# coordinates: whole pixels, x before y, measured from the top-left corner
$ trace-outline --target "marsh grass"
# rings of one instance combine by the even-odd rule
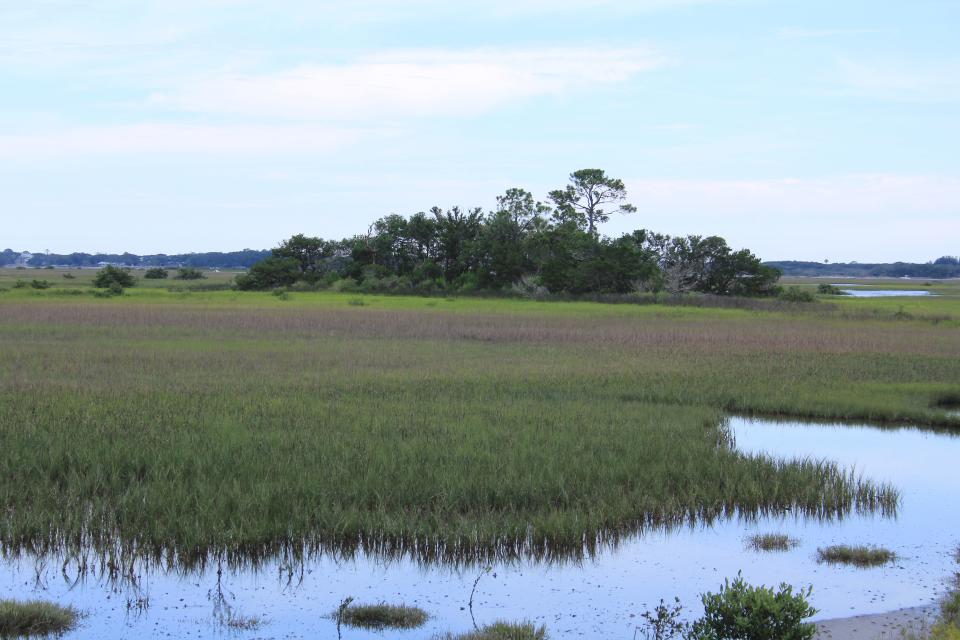
[[[765,534],[755,534],[747,538],[746,542],[748,547],[756,551],[787,551],[799,545],[799,541],[785,534],[779,533],[767,533]]]
[[[425,561],[484,561],[523,557],[551,559],[588,556],[643,529],[693,525],[719,518],[794,513],[837,519],[855,511],[895,512],[897,491],[821,460],[784,460],[745,455],[731,447],[722,416],[727,412],[937,423],[945,416],[929,407],[932,396],[959,391],[960,345],[953,327],[716,309],[488,300],[446,301],[365,296],[366,306],[352,307],[349,294],[302,293],[283,303],[270,294],[180,293],[134,288],[120,299],[67,299],[12,292],[0,304],[0,478],[0,547],[4,552],[140,554],[169,564],[209,562],[212,553],[233,561],[314,550],[412,556]]]
[[[337,611],[333,615],[338,616],[343,625],[360,628],[378,630],[389,629],[413,629],[424,625],[430,616],[421,608],[404,605],[395,605],[382,602],[377,604],[361,605],[352,604]]]
[[[499,621],[476,630],[460,634],[447,634],[443,636],[439,636],[434,640],[545,640],[549,637],[544,626],[537,626],[531,622],[507,622]]]
[[[861,568],[866,568],[882,566],[895,560],[897,556],[893,551],[880,547],[860,545],[855,546],[847,545],[836,545],[818,549],[817,558],[820,563],[852,565]]]
[[[227,628],[235,630],[258,630],[264,625],[264,619],[258,616],[246,616],[233,613],[226,618],[224,623]]]
[[[79,614],[75,609],[40,600],[30,601],[0,600],[0,637],[7,638],[60,635],[74,628],[78,622]]]

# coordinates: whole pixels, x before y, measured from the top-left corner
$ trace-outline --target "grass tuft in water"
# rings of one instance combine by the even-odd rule
[[[258,630],[264,625],[264,619],[258,616],[244,616],[235,614],[229,616],[225,623],[226,627],[235,630]]]
[[[0,637],[7,638],[18,637],[55,635],[64,633],[74,628],[79,617],[78,613],[75,609],[43,601],[28,601],[0,600]]]
[[[545,640],[549,637],[544,626],[537,627],[530,622],[513,623],[500,621],[473,631],[457,635],[449,634],[442,636],[437,636],[434,640]]]
[[[818,549],[818,562],[832,564],[847,564],[862,568],[882,566],[896,559],[896,554],[888,549],[862,545],[857,546],[843,545],[837,545]]]
[[[337,611],[334,615],[339,615],[343,625],[354,627],[379,630],[388,628],[399,629],[411,629],[420,627],[428,620],[429,615],[422,609],[405,605],[393,605],[385,603],[380,603],[369,605],[352,605]]]
[[[767,533],[765,534],[755,534],[748,537],[746,541],[749,548],[758,551],[786,551],[799,545],[799,541],[785,534],[775,533]]]

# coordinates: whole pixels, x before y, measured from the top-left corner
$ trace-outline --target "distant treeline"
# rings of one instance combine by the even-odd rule
[[[159,267],[163,266],[205,268],[248,268],[272,254],[269,250],[244,249],[240,251],[228,252],[215,252],[180,254],[169,255],[165,254],[139,255],[130,253],[114,254],[91,254],[87,253],[55,254],[35,254],[27,261],[25,266],[36,267],[54,266],[77,267],[96,267],[104,263],[121,266],[138,267]],[[22,253],[7,249],[0,253],[0,266],[17,264]]]
[[[885,264],[837,263],[824,263],[797,261],[770,261],[763,264],[779,269],[786,276],[813,276],[830,277],[837,276],[860,277],[890,277],[935,278],[953,278],[960,277],[960,259],[953,256],[945,256],[926,264],[900,262]]]
[[[435,208],[406,217],[394,214],[378,219],[364,234],[337,241],[295,234],[237,279],[238,288],[259,290],[283,287],[335,287],[342,290],[415,292],[452,291],[513,291],[573,294],[620,294],[640,291],[755,296],[778,294],[779,270],[765,266],[747,249],[733,251],[722,237],[672,237],[641,229],[613,239],[600,234],[597,228],[615,212],[633,213],[636,209],[627,203],[624,184],[598,169],[585,169],[572,173],[566,187],[548,193],[548,204],[536,201],[531,193],[517,187],[496,198],[497,206],[493,211]]]

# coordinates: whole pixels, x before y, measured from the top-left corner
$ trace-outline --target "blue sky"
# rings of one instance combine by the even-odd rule
[[[456,205],[489,207],[507,187],[522,186],[542,197],[578,168],[599,167],[624,180],[637,214],[613,218],[601,231],[611,235],[639,227],[674,234],[718,234],[766,259],[926,261],[960,249],[960,0],[788,1],[760,0],[393,0],[317,1],[177,0],[134,2],[114,0],[0,0],[0,246],[27,250],[168,252],[267,248],[297,232],[337,239],[361,232],[378,216]]]

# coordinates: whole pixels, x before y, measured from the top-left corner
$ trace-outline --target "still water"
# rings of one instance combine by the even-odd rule
[[[880,297],[906,297],[929,296],[935,295],[926,290],[890,290],[868,289],[840,289],[843,293],[852,297],[861,297],[865,298]]]
[[[749,522],[729,520],[711,526],[645,533],[583,563],[549,565],[526,563],[495,566],[477,582],[473,613],[480,625],[500,619],[529,619],[547,626],[552,638],[632,638],[641,612],[677,595],[693,617],[701,594],[741,571],[749,583],[813,585],[812,603],[820,610],[817,619],[886,611],[934,602],[953,568],[952,554],[960,540],[960,437],[914,429],[763,421],[733,418],[731,426],[741,451],[832,459],[873,479],[892,482],[903,494],[897,518],[855,514],[841,521],[823,522],[788,515]],[[67,638],[336,638],[336,627],[329,614],[346,595],[361,602],[413,603],[431,613],[431,621],[422,629],[381,634],[344,628],[343,638],[404,638],[422,640],[447,631],[462,632],[473,628],[467,603],[479,568],[421,567],[410,561],[381,562],[367,557],[341,562],[324,557],[290,571],[278,562],[256,571],[224,572],[218,581],[216,568],[182,577],[145,571],[139,590],[89,578],[79,583],[54,560],[42,565],[28,558],[0,563],[0,597],[49,599],[76,606],[87,614],[80,627]],[[842,543],[883,545],[895,551],[900,558],[889,566],[867,570],[816,564],[816,547]],[[799,546],[785,553],[759,553],[747,549],[743,538],[755,532],[786,532],[800,540]],[[265,622],[256,630],[236,630],[223,625],[230,611],[235,616],[256,616]]]

